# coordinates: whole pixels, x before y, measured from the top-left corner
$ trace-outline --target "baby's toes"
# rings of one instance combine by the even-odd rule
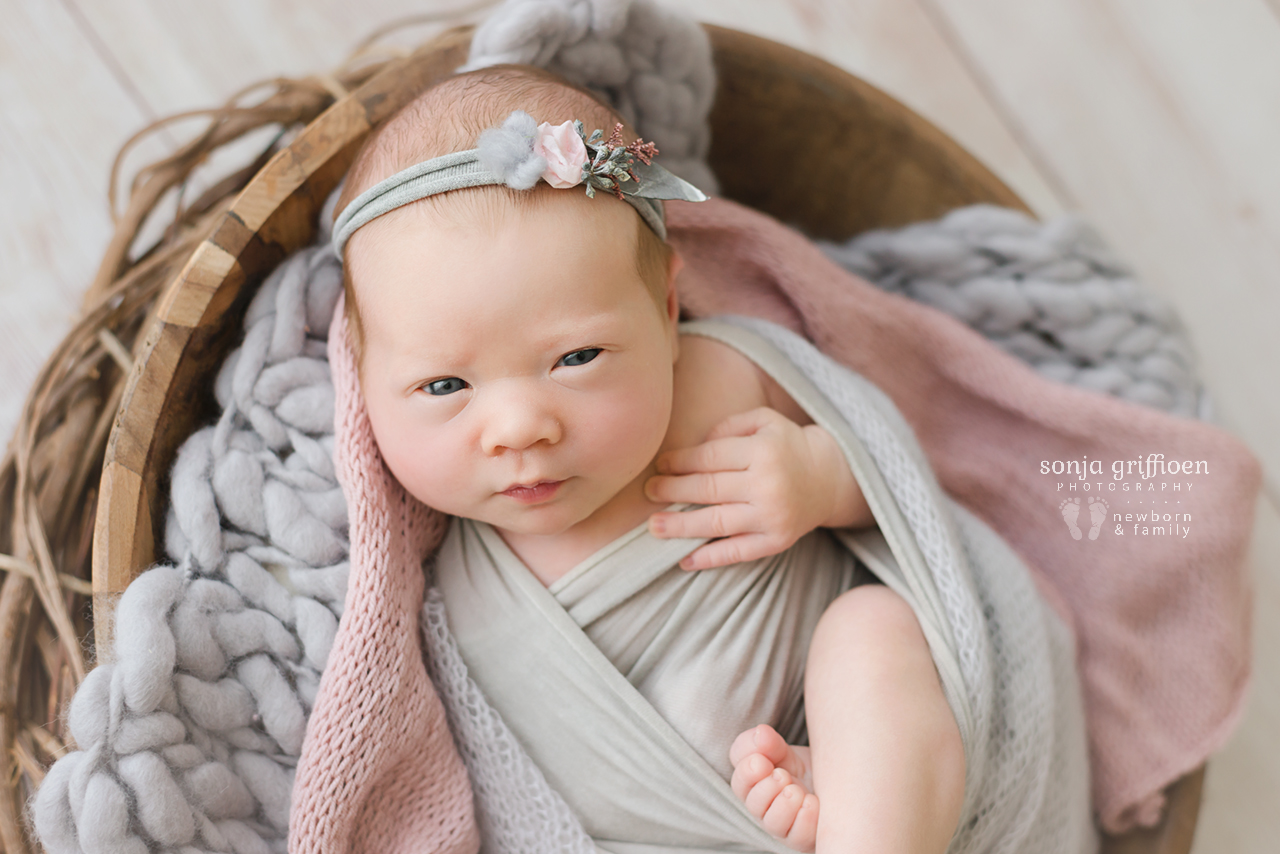
[[[748,795],[756,785],[767,778],[774,770],[774,765],[765,757],[759,754],[751,754],[735,764],[734,770],[731,780],[731,787],[737,797],[745,802]]]
[[[781,767],[785,765],[791,757],[792,748],[774,728],[768,725],[759,725],[751,731],[755,748],[753,752],[757,752],[763,755],[775,765]]]
[[[741,732],[734,741],[730,750],[730,763],[736,766],[746,757],[753,754],[762,754],[776,765],[781,765],[789,749],[784,739],[770,725],[762,724]]]
[[[816,833],[818,824],[819,806],[818,798],[813,793],[806,793],[803,797],[803,802],[784,840],[788,846],[798,851],[811,852],[815,850],[816,844]]]
[[[790,833],[804,803],[806,792],[799,784],[789,783],[777,795],[761,820],[765,830],[776,838],[784,840],[790,845]]]
[[[763,820],[781,792],[794,782],[791,777],[785,770],[776,769],[754,785],[743,800],[749,812],[757,818]]]

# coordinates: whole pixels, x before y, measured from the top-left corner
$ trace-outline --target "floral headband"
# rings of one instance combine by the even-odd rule
[[[607,191],[632,205],[644,220],[661,238],[666,239],[665,218],[660,199],[703,201],[708,198],[702,191],[651,161],[658,153],[656,145],[639,140],[623,145],[619,123],[607,140],[598,128],[588,138],[580,121],[574,120],[554,127],[545,122],[538,125],[530,115],[519,110],[512,112],[500,127],[487,129],[479,137],[477,148],[448,154],[419,163],[380,182],[350,202],[334,222],[333,243],[339,258],[352,234],[362,226],[389,211],[436,194],[462,188],[501,184],[518,190],[530,190],[541,180],[556,188],[584,186],[586,194],[593,198],[597,190]]]

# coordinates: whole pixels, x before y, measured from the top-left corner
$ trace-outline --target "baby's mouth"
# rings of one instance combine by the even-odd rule
[[[529,504],[540,503],[549,499],[553,496],[564,481],[559,479],[554,481],[541,481],[529,484],[517,484],[512,486],[500,493],[522,503]]]

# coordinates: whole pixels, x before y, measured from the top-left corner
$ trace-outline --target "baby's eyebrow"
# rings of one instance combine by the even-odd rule
[[[587,315],[557,320],[538,330],[526,330],[520,341],[467,343],[458,349],[435,345],[431,342],[413,339],[391,359],[390,371],[396,378],[397,384],[416,384],[437,378],[473,372],[496,347],[510,346],[529,356],[531,368],[550,358],[558,358],[569,352],[590,347],[616,345],[629,324],[629,313],[616,310],[606,310]]]
[[[566,324],[560,334],[570,336],[575,334],[582,335],[589,335],[616,330],[629,324],[633,318],[633,313],[614,308],[605,310],[580,318],[576,318],[572,324]]]

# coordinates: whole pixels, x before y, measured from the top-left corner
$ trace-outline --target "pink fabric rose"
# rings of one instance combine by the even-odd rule
[[[579,185],[582,181],[582,168],[588,157],[586,147],[580,135],[575,131],[572,121],[554,127],[545,121],[538,126],[533,151],[546,159],[547,166],[541,177],[553,187],[561,189]]]

